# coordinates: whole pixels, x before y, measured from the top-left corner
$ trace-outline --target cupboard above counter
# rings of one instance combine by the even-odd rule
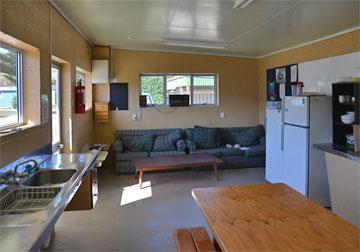
[[[333,143],[336,148],[342,148],[347,149],[354,150],[354,144],[352,139],[354,139],[353,130],[353,125],[360,125],[360,84],[352,82],[345,82],[343,83],[335,83],[332,85],[333,127]]]

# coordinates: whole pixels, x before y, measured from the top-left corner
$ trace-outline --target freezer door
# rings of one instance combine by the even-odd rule
[[[309,97],[301,96],[286,96],[285,99],[284,118],[284,122],[288,124],[296,125],[304,127],[308,127],[309,125]]]
[[[265,174],[266,180],[272,183],[278,183],[282,182],[282,164],[283,160],[282,154],[283,156],[282,147],[282,110],[273,109],[271,110],[267,110],[266,119],[266,165]]]
[[[306,128],[299,127],[288,125],[284,125],[284,151],[283,174],[283,179],[285,184],[294,189],[305,196],[307,196],[308,188],[308,138],[309,130]]]

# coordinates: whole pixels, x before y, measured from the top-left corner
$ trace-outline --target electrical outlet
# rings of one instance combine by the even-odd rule
[[[224,118],[225,117],[225,113],[224,112],[220,112],[219,114],[220,118]]]
[[[132,113],[132,120],[135,121],[139,118],[138,117],[136,113]]]

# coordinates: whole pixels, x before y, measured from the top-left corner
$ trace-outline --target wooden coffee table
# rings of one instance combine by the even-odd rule
[[[219,178],[217,166],[223,162],[222,160],[212,155],[204,153],[204,154],[175,155],[163,156],[151,157],[141,158],[137,158],[133,159],[133,165],[135,168],[135,179],[139,172],[139,185],[142,189],[143,175],[144,171],[169,170],[173,169],[177,169],[191,167],[213,166],[216,179],[219,180]]]

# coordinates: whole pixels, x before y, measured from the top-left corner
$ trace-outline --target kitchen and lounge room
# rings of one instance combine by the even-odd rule
[[[360,2],[356,0],[191,0],[0,0],[0,251],[319,251],[360,251]]]

